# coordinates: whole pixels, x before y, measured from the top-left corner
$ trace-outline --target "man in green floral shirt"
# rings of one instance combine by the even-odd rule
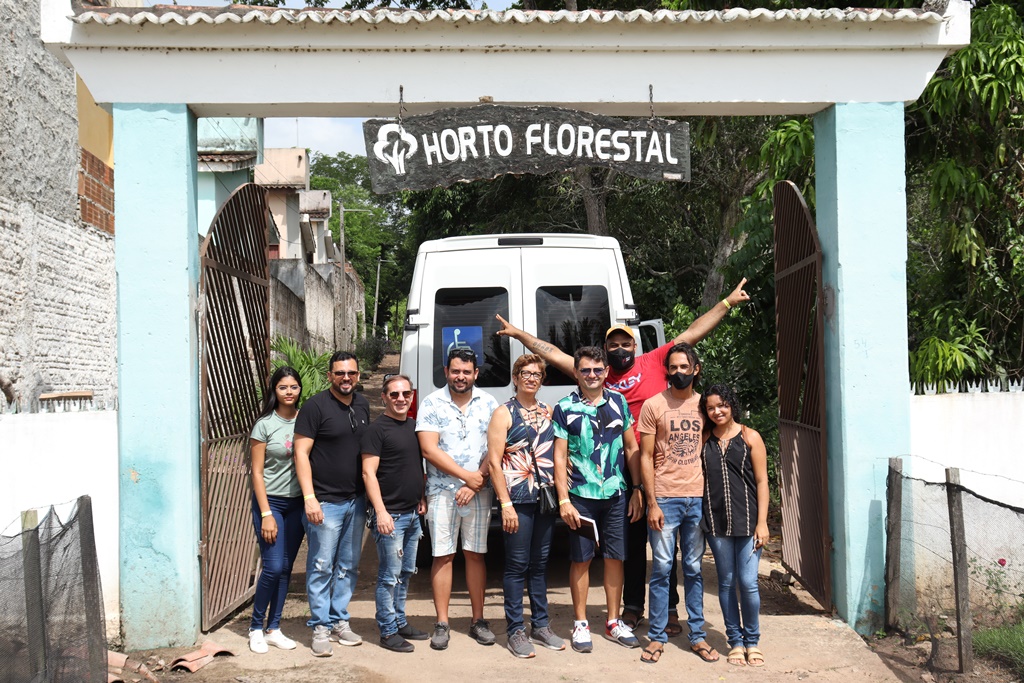
[[[626,647],[635,648],[640,644],[631,631],[618,617],[623,584],[623,561],[626,555],[625,533],[627,512],[633,522],[643,514],[642,491],[638,488],[631,493],[627,491],[626,478],[627,467],[633,481],[640,481],[640,467],[637,442],[632,426],[633,420],[625,398],[617,392],[604,387],[607,360],[604,350],[598,347],[581,347],[574,355],[574,372],[579,389],[557,403],[552,420],[554,429],[554,473],[561,517],[572,530],[579,530],[581,515],[594,520],[604,557],[604,578],[608,615],[605,637]],[[575,621],[572,636],[572,648],[579,652],[592,652],[592,645],[586,611],[589,588],[589,567],[595,553],[595,542],[582,534],[571,534],[570,539],[570,585]]]

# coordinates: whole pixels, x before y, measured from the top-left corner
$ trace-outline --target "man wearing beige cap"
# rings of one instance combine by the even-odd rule
[[[676,344],[684,342],[693,346],[707,336],[725,317],[731,308],[749,300],[749,295],[743,288],[747,281],[745,277],[729,295],[692,323],[686,330],[664,345],[637,356],[637,346],[632,327],[620,324],[614,325],[606,331],[604,347],[609,364],[604,387],[620,392],[626,398],[635,426],[638,422],[643,402],[667,389],[665,361],[670,349]],[[624,605],[622,619],[631,629],[642,621],[645,600],[647,524],[642,517],[638,522],[631,524],[627,533],[627,558],[624,564],[625,582],[623,591]],[[574,358],[554,345],[513,326],[500,316],[496,316],[503,326],[497,334],[513,337],[547,363],[570,377],[574,374]],[[669,635],[679,635],[681,629],[675,609],[678,599],[674,568],[671,584]],[[641,482],[628,482],[635,488],[642,488]]]

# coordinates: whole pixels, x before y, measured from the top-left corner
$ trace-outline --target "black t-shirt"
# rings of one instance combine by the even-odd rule
[[[354,392],[351,407],[334,397],[328,389],[313,396],[306,401],[299,412],[294,429],[295,434],[314,439],[309,458],[311,467],[314,492],[320,502],[338,503],[350,500],[364,493],[361,470],[360,439],[369,422],[369,405],[367,399],[360,394]]]
[[[362,436],[362,453],[380,457],[377,475],[385,508],[392,514],[403,514],[415,510],[424,493],[424,474],[420,449],[413,418],[401,422],[382,414],[369,427]]]

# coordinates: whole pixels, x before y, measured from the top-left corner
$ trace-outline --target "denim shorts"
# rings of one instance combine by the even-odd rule
[[[570,494],[570,501],[579,514],[595,520],[599,535],[599,541],[604,559],[619,560],[626,560],[626,528],[627,496],[620,492],[610,499],[604,500],[583,498]],[[569,539],[570,561],[579,563],[591,560],[595,554],[595,542],[577,533],[571,533]]]

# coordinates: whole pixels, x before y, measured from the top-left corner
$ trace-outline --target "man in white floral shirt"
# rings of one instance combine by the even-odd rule
[[[492,396],[474,387],[479,371],[473,350],[456,348],[450,352],[445,370],[447,386],[428,395],[419,406],[416,427],[423,456],[427,463],[426,493],[428,502],[427,521],[432,543],[433,564],[431,574],[434,601],[437,619],[429,645],[436,650],[446,649],[449,642],[448,612],[452,583],[452,566],[460,534],[466,563],[466,580],[472,608],[472,622],[469,633],[479,644],[492,645],[496,639],[483,615],[486,574],[485,557],[493,494],[488,483],[487,432],[490,419],[498,404]]]

